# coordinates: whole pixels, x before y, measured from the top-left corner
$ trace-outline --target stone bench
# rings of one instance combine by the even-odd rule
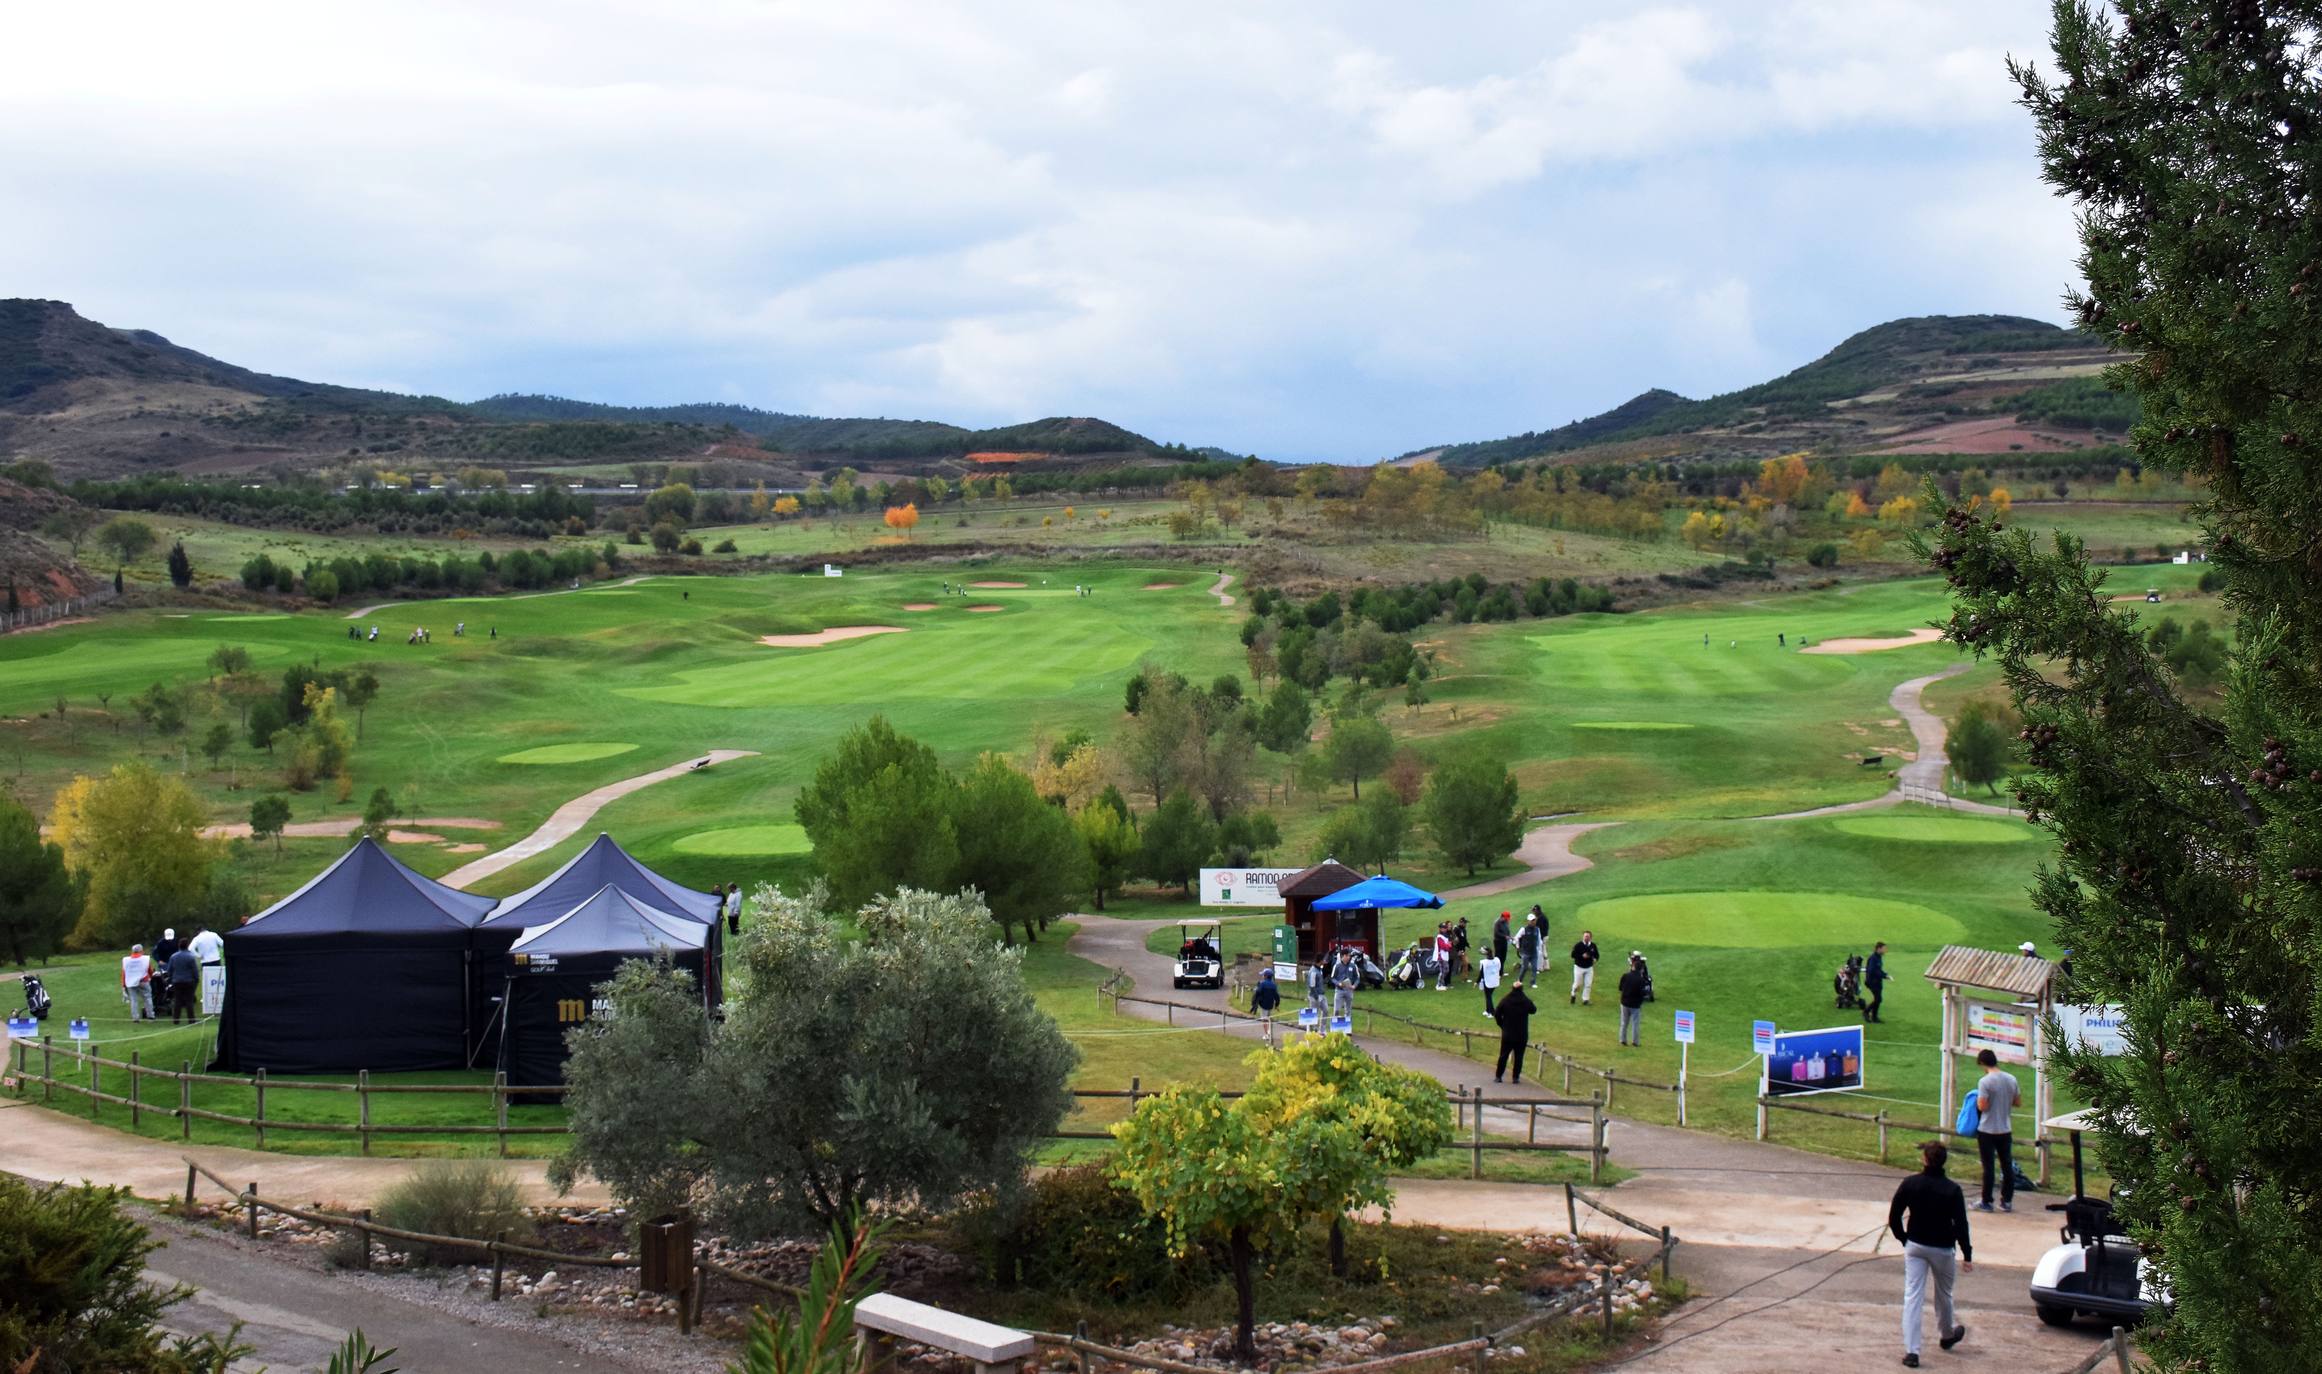
[[[1035,1340],[1031,1334],[939,1308],[882,1293],[866,1297],[856,1306],[855,1323],[859,1331],[871,1332],[958,1354],[974,1362],[980,1373],[1018,1362],[1034,1354]]]

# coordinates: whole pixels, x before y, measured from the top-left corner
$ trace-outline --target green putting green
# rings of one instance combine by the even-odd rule
[[[795,824],[777,823],[723,828],[693,833],[676,839],[671,846],[678,853],[710,857],[748,857],[809,853],[813,847],[802,827]]]
[[[1958,921],[1938,911],[1912,903],[1826,892],[1700,891],[1609,898],[1587,903],[1574,914],[1571,925],[1596,931],[1601,945],[1648,946],[1655,943],[1743,948],[1864,944],[1873,939],[1916,945],[1937,945],[1958,941],[1964,933]]]
[[[1574,729],[1609,731],[1638,731],[1642,732],[1661,731],[1678,731],[1694,729],[1693,725],[1689,723],[1658,721],[1584,721],[1573,723]]]
[[[1942,815],[1889,814],[1839,818],[1832,823],[1834,828],[1844,833],[1878,839],[1923,843],[1958,844],[2010,844],[2027,842],[2035,837],[2030,827],[2005,820]]]
[[[632,743],[604,742],[575,742],[537,747],[500,756],[498,762],[522,765],[548,765],[587,762],[616,756],[636,750],[639,746]]]

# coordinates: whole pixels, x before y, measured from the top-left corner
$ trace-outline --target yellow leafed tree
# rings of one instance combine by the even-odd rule
[[[162,775],[143,763],[122,764],[103,778],[77,777],[58,794],[50,822],[69,868],[88,882],[86,905],[70,942],[81,948],[121,946],[151,936],[165,926],[189,925],[207,890],[216,846],[199,835],[207,815],[198,798],[182,780]]]

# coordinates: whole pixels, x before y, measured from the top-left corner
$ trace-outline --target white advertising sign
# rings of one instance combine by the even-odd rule
[[[2060,1005],[2055,1008],[2064,1041],[2110,1056],[2126,1055],[2129,1051],[2124,1031],[2124,1012],[2118,1005],[2100,1004],[2087,1006]]]
[[[1206,906],[1281,907],[1282,901],[1276,890],[1276,883],[1293,875],[1299,870],[1260,870],[1229,868],[1205,868],[1200,870],[1200,904]]]

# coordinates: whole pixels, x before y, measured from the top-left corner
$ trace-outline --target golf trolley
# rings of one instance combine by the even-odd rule
[[[1218,921],[1180,922],[1181,945],[1173,965],[1173,987],[1180,989],[1191,987],[1222,988],[1224,983],[1224,968],[1221,955],[1222,927]]]
[[[2133,1326],[2143,1319],[2149,1307],[2164,1300],[2136,1246],[2115,1218],[2112,1201],[2086,1197],[2081,1133],[2094,1128],[2092,1114],[2086,1110],[2051,1119],[2045,1126],[2070,1135],[2074,1190],[2065,1202],[2049,1204],[2047,1210],[2065,1214],[2060,1231],[2062,1243],[2045,1252],[2034,1269],[2029,1292],[2039,1319],[2048,1326],[2066,1326],[2081,1314],[2092,1314],[2113,1325]]]
[[[51,1011],[51,997],[46,991],[41,979],[36,975],[28,972],[22,976],[21,981],[27,1012],[35,1021],[44,1021]]]
[[[1833,982],[1835,1008],[1842,1010],[1858,1009],[1864,1005],[1862,996],[1864,961],[1861,956],[1850,954],[1834,975]]]

